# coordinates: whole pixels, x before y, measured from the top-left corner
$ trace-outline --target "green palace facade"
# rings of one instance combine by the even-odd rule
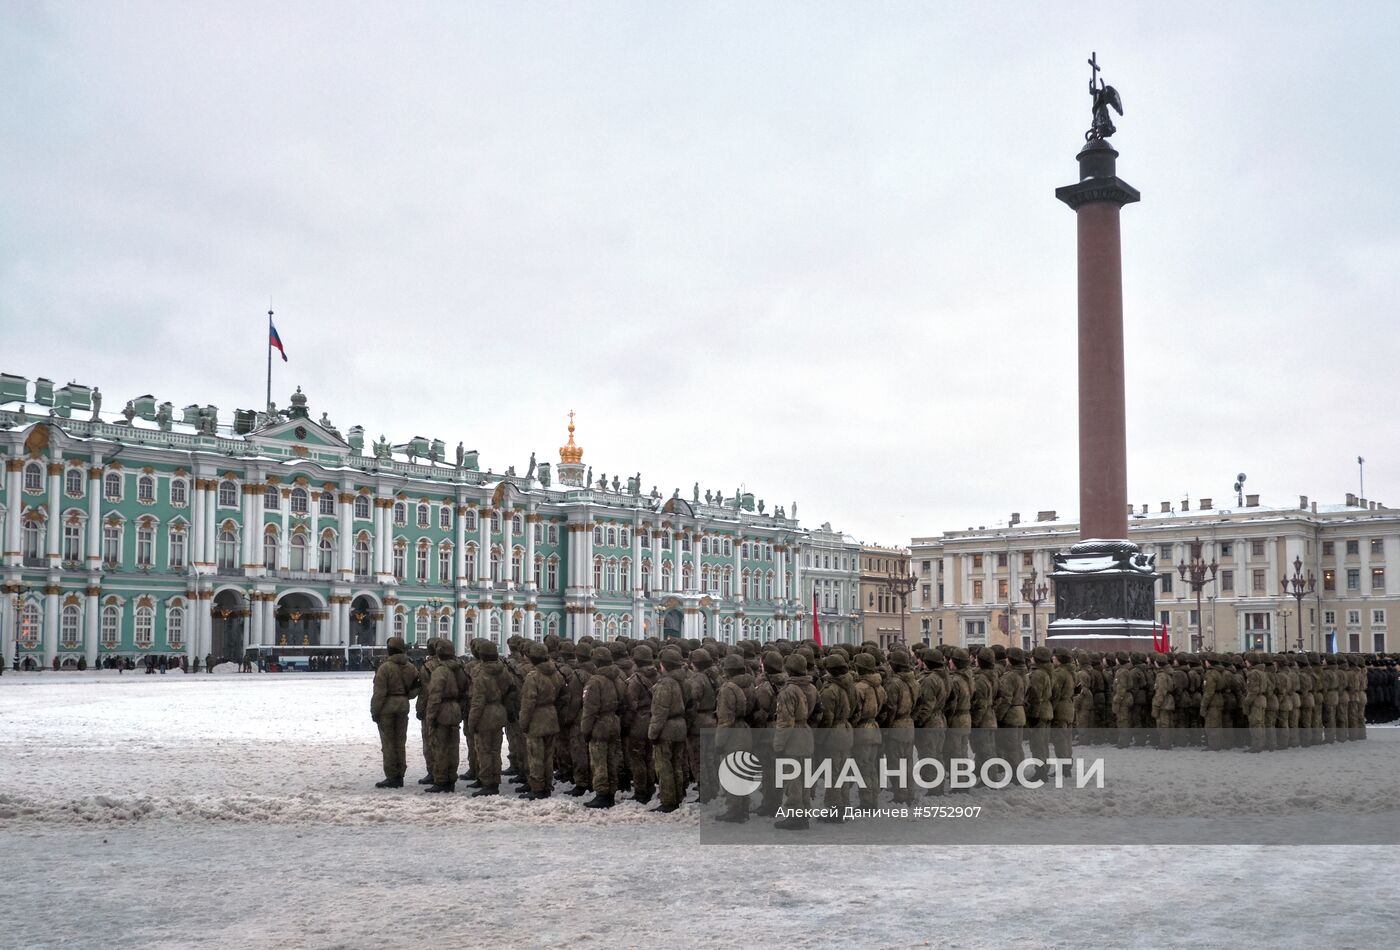
[[[325,414],[314,420],[299,389],[286,410],[238,411],[223,421],[216,406],[176,407],[147,395],[127,402],[120,413],[103,413],[98,389],[0,374],[0,455],[4,461],[0,627],[6,664],[90,666],[108,656],[183,655],[238,658],[250,650],[287,653],[374,649],[393,634],[421,644],[433,635],[450,636],[461,652],[472,637],[623,635],[770,639],[803,635],[807,591],[798,552],[807,539],[795,518],[744,493],[642,491],[640,476],[594,479],[575,440],[572,414],[557,464],[531,462],[525,473],[481,471],[476,452],[419,437],[396,445],[383,438],[367,446],[360,426],[340,433]]]

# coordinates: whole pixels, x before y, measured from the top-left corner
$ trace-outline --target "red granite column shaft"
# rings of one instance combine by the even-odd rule
[[[1123,321],[1119,205],[1117,201],[1090,201],[1077,208],[1078,255],[1078,357],[1080,519],[1081,539],[1126,539],[1128,535],[1126,472],[1126,430]]]

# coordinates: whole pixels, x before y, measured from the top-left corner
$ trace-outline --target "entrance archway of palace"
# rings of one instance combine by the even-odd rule
[[[318,599],[309,594],[301,592],[291,592],[279,596],[275,608],[275,644],[281,646],[322,646],[322,624],[329,617],[326,608]]]

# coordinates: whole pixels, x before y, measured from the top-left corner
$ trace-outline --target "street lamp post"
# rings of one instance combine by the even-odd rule
[[[1039,576],[1037,570],[1033,567],[1028,577],[1024,579],[1021,591],[1023,599],[1031,605],[1032,617],[1032,647],[1038,646],[1038,606],[1047,599],[1049,591],[1049,585],[1043,582],[1038,582]]]
[[[907,645],[905,626],[905,620],[907,604],[907,597],[918,583],[918,577],[911,572],[907,574],[891,574],[886,580],[887,587],[899,598],[901,607],[900,612],[900,646]]]
[[[1203,627],[1202,590],[1208,584],[1214,581],[1219,565],[1214,559],[1207,565],[1203,560],[1201,539],[1197,538],[1190,543],[1191,557],[1190,562],[1179,562],[1177,566],[1179,574],[1184,582],[1189,583],[1196,596],[1198,607],[1196,617],[1196,629],[1192,637],[1192,652],[1200,652],[1203,644]]]
[[[1284,595],[1293,597],[1297,603],[1297,635],[1296,648],[1301,652],[1303,648],[1302,627],[1301,619],[1302,615],[1301,606],[1303,599],[1314,593],[1315,589],[1315,577],[1310,569],[1305,577],[1302,572],[1303,564],[1300,557],[1295,557],[1294,565],[1294,572],[1292,576],[1281,580],[1282,591]]]

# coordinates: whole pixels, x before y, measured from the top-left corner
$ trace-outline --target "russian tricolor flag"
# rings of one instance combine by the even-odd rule
[[[270,347],[275,347],[279,352],[284,362],[288,360],[283,344],[277,331],[274,324],[269,319],[269,343]]]

